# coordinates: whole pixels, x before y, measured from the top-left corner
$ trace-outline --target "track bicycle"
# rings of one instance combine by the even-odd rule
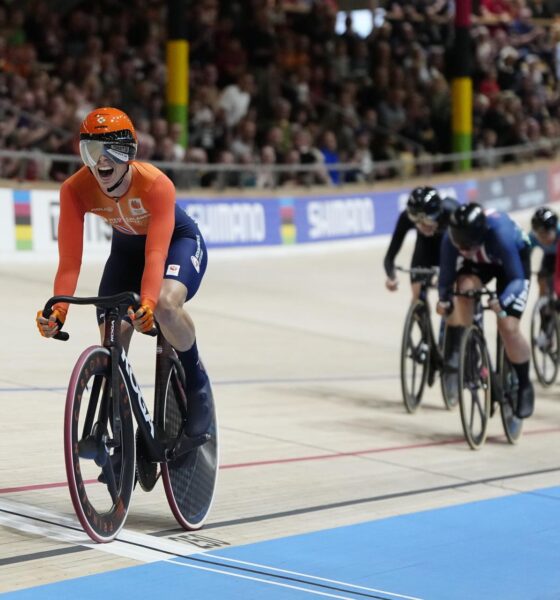
[[[158,328],[151,335],[157,335],[156,367],[153,420],[149,412],[140,387],[121,341],[120,324],[128,306],[139,307],[139,296],[131,291],[112,296],[81,298],[66,296],[56,296],[49,299],[43,311],[44,317],[50,316],[54,304],[60,302],[83,305],[94,305],[104,310],[105,333],[102,346],[94,345],[84,350],[74,366],[67,391],[64,426],[64,445],[66,470],[70,494],[77,517],[87,534],[96,542],[109,542],[117,536],[127,517],[136,480],[145,491],[152,491],[161,474],[168,503],[178,523],[186,530],[199,529],[205,522],[213,501],[218,469],[218,428],[213,401],[211,423],[207,433],[194,437],[187,437],[186,430],[189,416],[184,370],[174,350]],[[67,341],[69,334],[62,330],[54,338]]]
[[[539,297],[533,308],[531,319],[531,349],[533,364],[538,380],[543,387],[547,387],[553,384],[556,380],[560,364],[560,317],[556,307],[558,301],[553,291],[551,280],[548,287],[549,292],[545,295]]]
[[[395,267],[398,271],[422,276],[419,298],[409,306],[402,335],[400,362],[401,388],[404,406],[409,413],[415,412],[420,404],[426,384],[432,386],[437,372],[442,371],[443,359],[440,347],[434,334],[431,317],[431,309],[428,298],[428,290],[436,287],[436,279],[439,271],[438,267],[414,267],[407,269],[400,267]],[[451,410],[458,400],[448,400],[442,380],[442,393],[446,407]]]
[[[494,413],[496,405],[499,405],[502,423],[507,440],[513,445],[521,436],[523,420],[516,416],[519,385],[517,375],[506,354],[500,335],[497,335],[496,352],[496,368],[494,369],[487,345],[482,318],[483,311],[492,310],[488,304],[483,305],[482,298],[487,296],[490,302],[497,298],[496,292],[485,288],[463,292],[454,292],[453,295],[471,298],[475,301],[475,315],[479,315],[470,326],[466,327],[461,339],[459,358],[459,402],[462,427],[466,439],[470,447],[475,450],[481,448],[486,439],[489,419]]]

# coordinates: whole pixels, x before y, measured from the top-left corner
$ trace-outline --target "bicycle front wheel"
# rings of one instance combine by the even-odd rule
[[[454,409],[457,405],[459,400],[458,394],[452,391],[457,388],[457,383],[453,384],[458,380],[457,368],[446,363],[449,358],[455,349],[452,346],[447,324],[444,329],[441,346],[442,366],[440,380],[442,397],[446,408],[450,410]]]
[[[212,421],[209,429],[210,439],[200,446],[193,449],[186,454],[174,460],[162,464],[162,475],[167,499],[173,514],[180,525],[187,530],[196,530],[202,527],[210,511],[216,487],[218,468],[218,428],[215,407],[212,403]],[[177,437],[184,426],[187,416],[183,402],[180,386],[184,387],[176,366],[173,365],[167,378],[163,415],[164,430],[167,437],[172,439]]]
[[[459,402],[462,426],[466,440],[472,449],[479,449],[485,442],[491,407],[491,365],[486,345],[481,331],[476,325],[467,328],[462,338],[460,350],[459,377]]]
[[[498,359],[498,367],[501,387],[502,389],[502,397],[500,400],[500,408],[501,418],[505,434],[509,443],[514,444],[517,442],[521,434],[523,425],[523,419],[518,418],[515,413],[517,408],[519,384],[517,375],[506,354],[502,345]]]
[[[135,455],[133,418],[127,389],[121,377],[119,382],[120,402],[120,440],[116,439],[113,429],[112,406],[111,366],[109,350],[99,346],[92,346],[85,350],[78,359],[71,376],[66,401],[64,428],[64,442],[66,470],[70,494],[77,517],[87,534],[96,542],[109,542],[116,537],[124,524],[130,504],[134,481]]]
[[[427,379],[430,356],[430,338],[427,308],[423,301],[419,300],[410,305],[404,327],[401,346],[401,387],[404,406],[409,413],[415,412],[420,404]]]
[[[531,349],[534,368],[539,382],[545,387],[552,385],[555,381],[558,373],[559,363],[560,331],[560,325],[554,308],[549,297],[542,295],[534,305],[531,321]]]

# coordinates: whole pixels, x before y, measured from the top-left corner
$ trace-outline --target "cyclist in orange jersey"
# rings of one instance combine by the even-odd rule
[[[153,165],[135,161],[137,139],[134,127],[128,116],[118,109],[108,107],[97,109],[88,114],[80,127],[80,153],[85,166],[64,182],[60,191],[60,217],[58,233],[59,263],[54,283],[54,295],[73,295],[77,285],[82,259],[84,214],[89,212],[99,215],[113,227],[111,251],[105,266],[99,288],[99,295],[110,295],[130,290],[140,293],[141,306],[135,313],[131,307],[122,323],[122,344],[127,348],[134,330],[145,332],[152,329],[155,317],[165,336],[175,349],[185,370],[189,403],[188,435],[195,436],[205,432],[210,425],[212,404],[210,383],[199,359],[194,324],[183,305],[197,293],[207,265],[206,246],[197,225],[175,202],[175,187],[169,178]],[[57,304],[48,320],[39,311],[36,320],[41,335],[51,338],[60,330],[66,320],[68,304]],[[102,311],[98,311],[98,320],[103,340]]]

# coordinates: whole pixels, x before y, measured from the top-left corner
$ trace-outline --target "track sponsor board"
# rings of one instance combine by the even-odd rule
[[[476,200],[488,208],[506,212],[534,208],[546,204],[549,200],[549,183],[555,179],[545,170],[536,170],[505,176],[478,180]]]
[[[357,238],[391,233],[399,214],[405,208],[407,199],[410,193],[410,187],[388,191],[378,192],[374,190],[368,194],[292,198],[294,213],[295,240],[300,243]],[[455,198],[460,202],[465,202],[475,197],[476,181],[466,181],[445,183],[436,187],[441,195]]]
[[[278,199],[274,198],[253,199],[237,198],[225,200],[219,199],[213,199],[179,198],[177,201],[180,207],[196,221],[208,246],[213,247],[275,245],[281,243],[280,230],[280,217]]]
[[[220,248],[251,246],[266,246],[320,242],[377,236],[391,233],[399,214],[405,207],[411,186],[401,185],[393,190],[377,191],[374,186],[370,192],[349,194],[334,190],[328,194],[286,195],[283,190],[260,197],[179,197],[177,202],[199,225],[209,247]],[[59,195],[57,190],[29,190],[0,188],[0,256],[31,256],[39,258],[56,257],[59,213]],[[490,208],[506,211],[529,209],[551,202],[560,201],[560,167],[553,165],[547,168],[524,170],[516,173],[477,180],[449,181],[436,186],[441,195],[456,198],[459,202],[478,201]],[[84,257],[106,256],[108,252],[111,238],[111,227],[95,215],[87,214],[84,223]]]

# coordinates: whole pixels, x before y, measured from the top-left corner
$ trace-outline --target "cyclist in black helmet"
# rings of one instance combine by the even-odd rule
[[[537,277],[539,288],[539,295],[544,297],[549,291],[549,284],[554,276],[555,270],[557,250],[557,245],[560,238],[560,226],[556,212],[547,207],[540,207],[534,213],[531,220],[531,230],[529,234],[529,238],[532,248],[540,247],[543,253],[540,267]]]
[[[416,242],[410,267],[426,267],[439,266],[440,258],[440,247],[443,234],[448,224],[449,216],[458,205],[457,201],[447,197],[442,199],[435,188],[422,186],[413,189],[408,199],[406,209],[400,214],[388,249],[384,259],[384,268],[387,276],[386,287],[391,291],[395,291],[398,287],[398,281],[395,270],[395,259],[409,230],[416,228],[417,232]],[[411,274],[411,280],[413,301],[419,297],[422,275]]]
[[[529,378],[530,346],[520,330],[520,319],[525,308],[528,296],[530,279],[530,243],[528,237],[507,214],[494,211],[486,211],[478,204],[461,205],[451,216],[448,230],[442,242],[442,258],[440,268],[438,313],[442,315],[449,314],[447,334],[453,336],[454,350],[448,359],[451,367],[454,360],[458,367],[458,346],[463,328],[473,322],[474,300],[463,297],[452,297],[451,292],[454,286],[460,291],[479,289],[495,277],[498,299],[491,304],[498,317],[498,330],[503,342],[506,353],[519,379],[519,392],[517,408],[517,416],[524,419],[532,414],[534,406],[534,390]]]

